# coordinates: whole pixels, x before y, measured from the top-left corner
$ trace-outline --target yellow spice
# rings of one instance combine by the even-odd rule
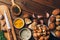
[[[16,19],[18,20],[15,20],[14,24],[16,28],[22,28],[24,24],[24,21],[20,19]]]

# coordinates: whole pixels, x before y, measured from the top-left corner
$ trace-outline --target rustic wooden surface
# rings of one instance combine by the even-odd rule
[[[39,3],[43,5],[49,6],[54,8],[54,7],[57,8],[59,6],[59,2],[60,0],[30,0],[30,1],[34,1]],[[11,3],[11,0],[4,0],[4,1],[3,0],[0,0],[1,1],[5,2],[9,4]],[[24,1],[24,0],[15,0],[17,3],[19,2],[20,3],[21,1]],[[56,5],[54,5],[54,1]],[[25,0],[25,1],[27,1]],[[29,1],[29,0],[28,0]]]
[[[51,11],[52,10],[56,8],[54,7],[48,6],[43,4],[37,3],[36,2],[38,1],[34,2],[33,3],[34,0],[33,1],[29,0],[15,0],[15,4],[16,3],[20,6],[21,6],[22,9],[29,12],[41,13],[43,11],[47,11],[47,10]],[[11,0],[3,0],[5,1],[0,0],[1,1],[7,4],[10,4],[11,6]]]

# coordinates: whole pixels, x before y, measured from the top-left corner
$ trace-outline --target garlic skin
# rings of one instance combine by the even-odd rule
[[[48,12],[46,14],[46,18],[50,18],[48,17],[50,16]]]
[[[37,17],[38,19],[44,17],[41,15],[37,15]]]
[[[35,18],[36,18],[35,14],[33,12],[32,17]]]

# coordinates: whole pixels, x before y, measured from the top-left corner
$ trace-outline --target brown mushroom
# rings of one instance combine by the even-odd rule
[[[60,31],[55,31],[55,33],[56,37],[60,38]]]
[[[37,33],[34,32],[33,35],[34,38],[37,38]]]
[[[60,9],[57,9],[53,10],[52,14],[56,16],[57,15],[59,14],[60,10]]]
[[[39,32],[37,34],[38,37],[41,36]]]
[[[43,25],[42,28],[43,30],[47,30],[47,26]]]
[[[23,18],[29,18],[29,14],[28,13],[24,13],[23,16]]]
[[[57,14],[56,19],[60,19],[60,15],[58,15]]]
[[[50,23],[49,25],[49,29],[52,30],[55,28],[55,24],[54,23]]]
[[[60,22],[58,21],[56,21],[56,25],[60,25]]]
[[[56,18],[53,16],[50,17],[50,22],[55,22]]]
[[[44,37],[42,36],[38,39],[40,40],[44,40]]]
[[[56,30],[60,30],[60,26],[58,26],[57,25]]]
[[[44,38],[45,40],[49,40],[49,36],[45,36]]]

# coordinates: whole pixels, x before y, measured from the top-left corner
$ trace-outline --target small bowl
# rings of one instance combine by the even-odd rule
[[[21,18],[16,18],[13,23],[14,27],[18,29],[20,29],[24,27],[24,20]],[[16,23],[18,22],[19,20],[19,23]],[[17,22],[15,22],[16,20]],[[15,24],[14,25],[14,23],[15,23]],[[22,23],[22,24],[21,25],[21,23]],[[20,26],[17,26],[18,25]]]
[[[19,33],[20,39],[25,40],[29,40],[30,39],[32,35],[30,29],[26,28],[22,28],[24,29],[21,29]]]

